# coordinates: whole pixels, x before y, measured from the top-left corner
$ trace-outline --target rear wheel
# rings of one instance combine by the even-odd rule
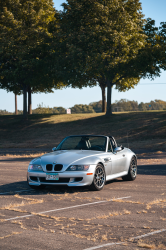
[[[127,175],[122,177],[122,179],[126,181],[126,180],[128,181],[132,181],[136,179],[137,173],[137,161],[136,157],[133,156],[131,160],[129,168],[128,173]]]
[[[93,181],[90,187],[92,190],[96,191],[100,191],[104,187],[106,179],[104,167],[100,164],[99,163],[96,167]]]

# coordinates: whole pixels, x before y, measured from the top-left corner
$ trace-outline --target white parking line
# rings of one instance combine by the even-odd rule
[[[115,245],[119,245],[124,243],[126,242],[120,242],[118,243],[109,243],[97,246],[85,249],[83,250],[92,250],[104,247]]]
[[[30,189],[26,190],[12,191],[8,192],[0,193],[0,195],[7,194],[16,193],[28,191],[33,191]]]
[[[135,237],[130,238],[128,241],[131,241],[135,239],[139,239],[150,236],[156,234],[166,231],[166,229],[162,229],[160,230],[159,230],[149,233]],[[92,247],[84,249],[85,250],[93,250],[105,247],[114,245],[118,245],[126,243],[127,242],[117,242],[113,243],[109,243],[105,244]]]
[[[159,233],[166,231],[166,229],[161,229],[161,230],[150,232],[150,233],[139,236],[131,238],[129,239],[131,240],[138,239],[150,236],[151,235]]]
[[[93,202],[94,203],[89,203],[78,205],[68,207],[60,208],[52,210],[40,212],[38,212],[38,214],[42,214],[46,213],[55,212],[60,210],[64,210],[74,208],[85,206],[93,205],[96,204],[109,202],[114,200],[115,198],[113,199],[103,201]],[[4,221],[8,221],[12,220],[17,219],[28,217],[35,216],[34,214],[29,214],[31,215],[19,216],[13,218],[5,219],[4,220]],[[126,197],[124,197],[116,198],[116,200],[121,199],[126,199],[132,197],[130,196]]]

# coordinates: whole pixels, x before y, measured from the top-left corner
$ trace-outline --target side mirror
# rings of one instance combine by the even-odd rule
[[[52,150],[53,152],[56,151],[56,147],[53,147]]]
[[[120,146],[116,147],[114,150],[114,153],[120,152],[122,149],[122,147],[118,147]]]

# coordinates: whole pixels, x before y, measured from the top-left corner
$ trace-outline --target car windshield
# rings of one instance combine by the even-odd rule
[[[58,145],[57,150],[90,150],[101,151],[105,151],[106,149],[107,138],[104,136],[72,136],[66,138]]]

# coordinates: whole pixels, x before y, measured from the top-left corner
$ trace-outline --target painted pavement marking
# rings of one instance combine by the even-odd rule
[[[139,239],[150,236],[156,234],[161,233],[166,231],[166,229],[163,229],[159,230],[149,233],[135,237],[130,238],[128,241],[133,241],[131,240]],[[105,244],[92,247],[84,249],[85,250],[93,250],[105,247],[114,245],[118,245],[126,243],[127,242],[117,242],[113,243],[109,243]]]
[[[112,199],[104,201],[92,202],[94,203],[89,203],[78,205],[68,207],[60,208],[52,210],[44,211],[42,212],[38,212],[38,214],[42,214],[47,213],[54,212],[58,211],[63,210],[74,208],[85,206],[94,205],[96,204],[109,202],[114,200],[115,198],[113,199]],[[24,218],[28,217],[35,216],[34,214],[28,214],[30,215],[19,216],[7,219],[2,220],[4,221],[8,221],[16,219]],[[117,197],[116,200],[121,199],[126,199],[132,197],[130,196],[126,197],[122,197],[118,198]]]

